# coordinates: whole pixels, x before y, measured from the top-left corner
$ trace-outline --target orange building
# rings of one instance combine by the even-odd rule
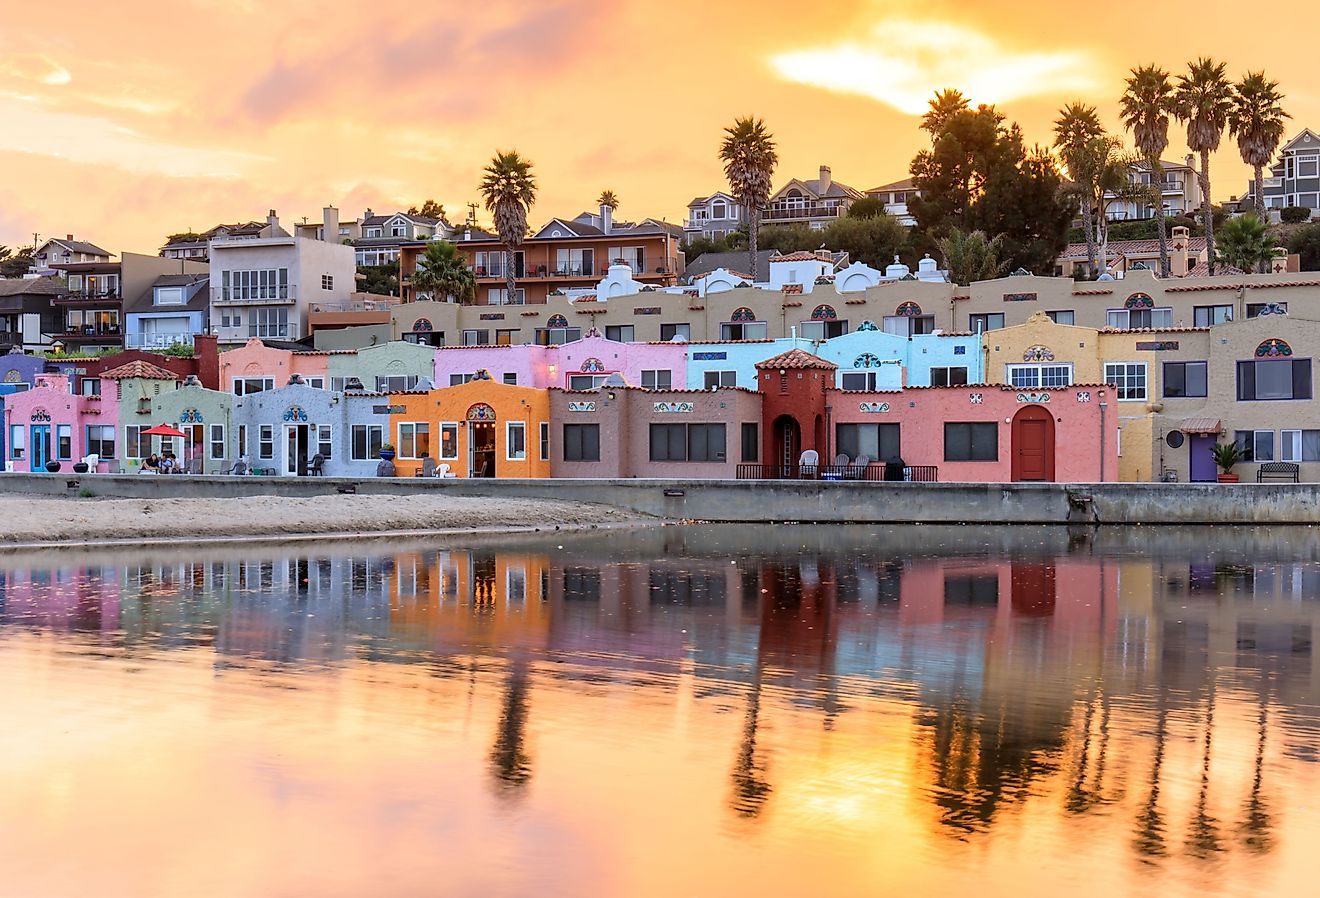
[[[549,391],[492,382],[488,373],[481,370],[470,382],[445,388],[390,394],[390,440],[396,447],[395,463],[398,476],[415,476],[428,456],[457,477],[549,477]]]

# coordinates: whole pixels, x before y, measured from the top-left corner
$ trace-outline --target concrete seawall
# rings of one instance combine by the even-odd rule
[[[409,495],[424,491],[466,497],[543,498],[596,503],[665,518],[736,522],[1047,524],[1080,523],[1119,524],[1320,524],[1320,484],[1195,484],[1135,483],[1069,484],[873,483],[865,482],[593,480],[554,479],[504,480],[462,479],[440,480],[191,476],[38,474],[0,473],[0,493],[75,496],[86,489],[101,497],[143,498],[335,495],[340,490],[373,495]]]

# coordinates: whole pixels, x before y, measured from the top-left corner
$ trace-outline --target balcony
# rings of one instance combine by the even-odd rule
[[[55,340],[66,343],[93,344],[123,344],[123,332],[121,327],[105,327],[86,326],[69,330],[63,333],[54,335]]]
[[[122,301],[122,294],[117,290],[110,291],[77,291],[53,298],[53,303],[60,306],[75,307],[100,306],[119,306]]]
[[[610,264],[626,264],[637,278],[649,278],[673,276],[678,273],[678,257],[663,258],[645,258],[639,262],[632,260],[616,260],[612,263],[600,262],[592,264],[575,263],[529,264],[522,273],[515,272],[515,280],[598,279],[606,275]],[[502,281],[506,280],[503,266],[469,266],[479,281]]]
[[[157,350],[164,350],[176,345],[189,346],[193,345],[194,334],[188,333],[131,333],[124,336],[124,344],[126,349]]]
[[[815,203],[794,206],[790,205],[772,205],[763,210],[761,214],[761,221],[783,221],[806,220],[825,218],[835,218],[846,214],[846,208],[841,204],[831,205]]]
[[[245,306],[290,305],[296,304],[297,291],[295,284],[277,288],[237,290],[231,289],[226,296],[222,288],[211,288],[211,302],[213,306],[220,307]]]

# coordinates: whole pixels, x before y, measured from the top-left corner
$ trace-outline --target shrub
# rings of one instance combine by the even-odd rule
[[[91,489],[87,487],[84,487],[80,490],[78,495],[82,498],[92,498],[96,496],[96,493]]]
[[[1290,206],[1281,210],[1280,214],[1282,223],[1299,223],[1309,221],[1311,214],[1311,209],[1299,206]]]

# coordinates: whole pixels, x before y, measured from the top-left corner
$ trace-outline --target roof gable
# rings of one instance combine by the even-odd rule
[[[759,369],[814,369],[835,370],[838,366],[834,363],[799,348],[795,348],[757,363],[755,367]]]
[[[1308,128],[1304,128],[1301,132],[1284,145],[1282,152],[1286,153],[1290,151],[1301,149],[1310,150],[1320,150],[1320,135]]]

